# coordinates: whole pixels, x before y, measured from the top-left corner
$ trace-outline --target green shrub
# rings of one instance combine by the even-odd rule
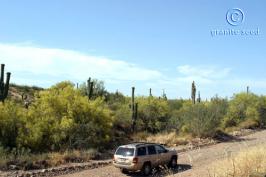
[[[232,127],[236,126],[238,124],[238,120],[234,119],[234,118],[229,116],[225,116],[223,120],[222,121],[222,126],[223,128]]]
[[[27,115],[20,130],[17,142],[19,143],[19,146],[29,148],[36,152],[53,150],[57,150],[69,148],[75,148],[82,149],[100,146],[109,140],[110,133],[113,121],[109,111],[101,98],[91,101],[88,100],[86,96],[82,96],[80,92],[74,89],[74,85],[68,82],[63,82],[56,85],[49,90],[41,91],[33,104],[29,108]]]
[[[170,116],[169,115],[169,109],[167,101],[163,99],[159,99],[154,97],[146,97],[148,98],[143,97],[139,97],[136,99],[136,103],[137,101],[139,106],[138,109],[138,119],[137,121],[138,129],[143,131],[144,130],[148,132],[154,133],[165,130],[167,127]]]
[[[225,113],[224,112],[223,106],[221,106],[221,103],[212,101],[209,104],[205,103],[200,103],[193,105],[189,105],[185,107],[184,108],[182,112],[181,117],[182,126],[181,130],[186,133],[186,132],[190,133],[195,136],[202,137],[213,137],[217,129],[220,125],[222,119]]]
[[[266,127],[266,96],[261,96],[259,99],[259,100],[256,105],[258,113],[258,121],[261,127]]]
[[[260,97],[254,94],[250,93],[248,94],[244,93],[240,93],[235,95],[229,103],[229,107],[226,115],[223,121],[223,127],[225,128],[235,126],[237,126],[242,123],[241,127],[245,124],[252,124],[251,128],[252,127],[256,126],[257,127],[266,125],[266,99],[264,96],[260,96]],[[246,127],[250,127],[248,126],[243,126]]]
[[[22,108],[14,102],[12,101],[7,100],[5,103],[0,102],[0,143],[5,147],[12,148],[16,147],[17,143],[16,144],[16,139],[19,133],[19,129],[22,125],[21,126],[22,122],[21,120],[24,115],[23,108]]]

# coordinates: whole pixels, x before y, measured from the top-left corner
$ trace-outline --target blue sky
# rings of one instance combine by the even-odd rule
[[[36,85],[45,87],[49,87],[59,81],[68,80],[81,83],[91,76],[105,81],[106,88],[110,91],[119,90],[129,96],[131,87],[136,86],[136,93],[140,95],[147,95],[151,86],[155,95],[159,96],[164,88],[169,98],[189,98],[191,82],[195,80],[197,89],[201,91],[202,98],[210,98],[216,94],[229,97],[236,93],[244,90],[248,84],[251,90],[258,94],[266,94],[266,74],[265,70],[266,62],[266,39],[265,35],[266,19],[266,1],[234,0],[215,1],[207,0],[196,1],[182,0],[86,0],[60,0],[56,1],[48,0],[44,1],[36,0],[12,1],[2,0],[0,6],[0,62],[7,65],[6,69],[12,72],[12,82],[20,84]],[[244,13],[244,20],[237,26],[232,26],[227,22],[226,15],[229,9],[239,8]],[[257,35],[210,35],[213,30],[223,31],[227,30],[258,31]],[[233,16],[232,20],[239,20],[237,16]]]

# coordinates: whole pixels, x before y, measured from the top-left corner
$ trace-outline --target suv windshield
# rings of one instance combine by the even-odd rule
[[[134,152],[134,148],[129,148],[119,147],[117,151],[116,150],[116,155],[129,156],[133,156]]]
[[[164,153],[168,151],[163,147],[158,145],[157,145],[155,147],[158,153],[161,154],[159,153]]]

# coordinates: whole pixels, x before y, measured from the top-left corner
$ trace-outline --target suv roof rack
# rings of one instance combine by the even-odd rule
[[[133,142],[129,144],[136,144],[140,145],[149,144],[154,144],[161,145],[165,146],[166,144],[159,143],[147,142]]]

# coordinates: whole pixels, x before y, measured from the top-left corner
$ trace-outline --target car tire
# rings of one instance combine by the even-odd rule
[[[128,174],[128,170],[126,169],[120,169],[120,171],[124,174]]]
[[[145,163],[142,168],[142,170],[141,170],[143,175],[146,176],[150,175],[152,170],[150,163]]]
[[[167,165],[171,168],[176,168],[177,166],[177,157],[172,157],[170,163],[169,161],[169,165]]]

